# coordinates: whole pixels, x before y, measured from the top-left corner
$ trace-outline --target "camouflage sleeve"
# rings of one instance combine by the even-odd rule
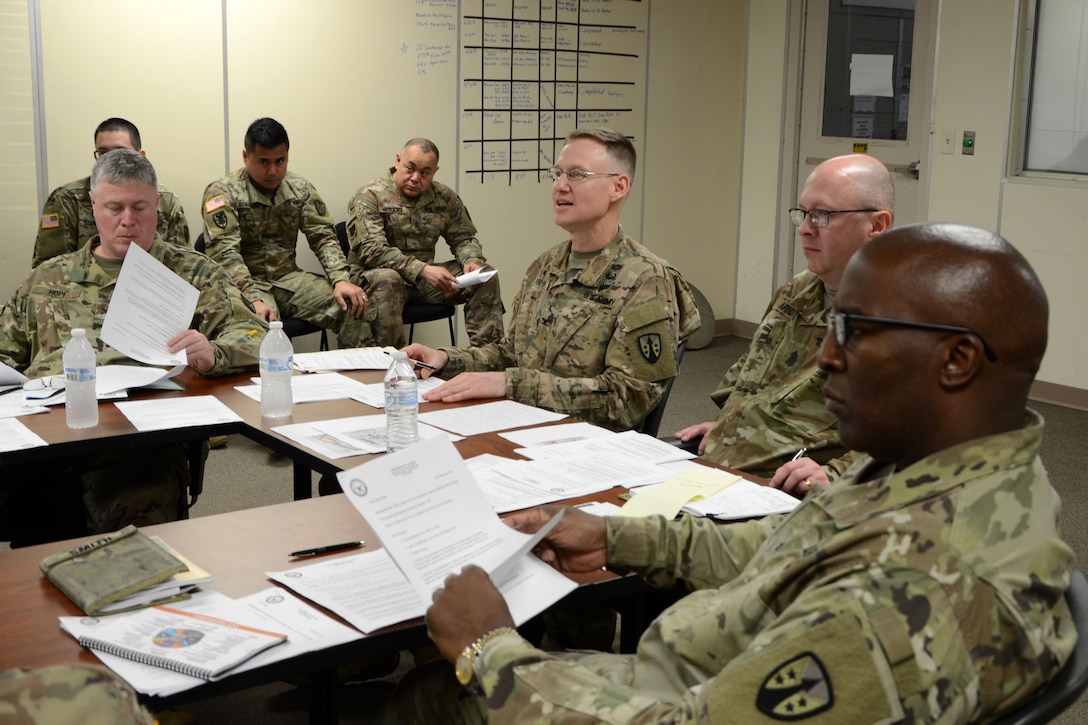
[[[336,235],[332,220],[325,203],[313,185],[308,183],[308,195],[302,211],[300,230],[304,235],[323,269],[331,285],[349,280],[348,265]]]
[[[76,664],[51,666],[38,669],[22,668],[0,671],[0,712],[5,714],[4,721],[43,725],[62,725],[78,723],[111,723],[117,725],[150,725],[157,722],[139,702],[135,690],[103,666]]]
[[[201,273],[193,278],[193,283],[201,290],[196,309],[202,318],[199,329],[208,339],[212,346],[215,358],[215,366],[202,374],[212,377],[238,372],[258,365],[260,345],[269,326],[253,310],[240,291],[220,267],[205,261]]]
[[[188,222],[181,203],[177,196],[171,193],[167,204],[160,206],[159,215],[160,213],[159,230],[160,236],[166,241],[179,246],[191,248],[192,244]]]
[[[26,333],[26,313],[27,297],[22,285],[13,295],[0,314],[0,361],[16,370],[22,371],[29,365],[32,347]]]
[[[414,282],[427,264],[405,253],[390,242],[386,234],[384,220],[380,211],[381,202],[372,188],[365,188],[358,191],[350,203],[347,230],[351,247],[351,256],[354,264],[362,265],[359,271],[382,268],[391,269],[399,273],[407,282]]]
[[[466,207],[460,197],[451,191],[450,207],[450,218],[442,234],[458,262],[463,267],[467,264],[473,262],[483,265],[487,263],[482,250],[482,246],[477,237],[477,230],[470,216]]]
[[[253,278],[241,254],[241,227],[234,199],[225,186],[213,181],[205,190],[202,203],[206,254],[226,270],[233,282],[250,301],[261,301],[275,310],[275,302],[271,294],[271,284]]]
[[[746,368],[748,364],[747,360],[752,351],[752,345],[747,349],[726,372],[717,389],[710,395],[713,402],[720,408],[724,406],[725,402],[729,397],[736,386],[741,374]],[[761,320],[766,318],[774,309],[778,301],[780,291],[771,301],[767,307]]]
[[[79,233],[79,202],[67,188],[62,186],[52,192],[43,206],[37,235],[32,256],[32,267],[36,267],[44,260],[63,254],[75,251],[78,247]]]

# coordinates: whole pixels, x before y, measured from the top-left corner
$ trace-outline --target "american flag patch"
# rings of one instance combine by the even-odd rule
[[[41,216],[41,229],[51,229],[59,227],[59,214],[47,214]]]
[[[206,202],[205,207],[206,213],[209,213],[226,205],[225,198],[221,195],[219,195]]]

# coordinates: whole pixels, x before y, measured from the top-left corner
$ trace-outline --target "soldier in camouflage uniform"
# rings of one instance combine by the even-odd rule
[[[699,326],[698,310],[687,286],[676,269],[624,234],[618,220],[634,171],[635,151],[626,137],[604,129],[572,132],[557,161],[553,197],[555,223],[570,233],[572,239],[546,252],[530,266],[515,299],[510,328],[500,342],[477,347],[431,349],[419,344],[407,346],[409,357],[427,362],[452,380],[425,395],[428,400],[453,402],[476,398],[503,397],[568,414],[617,431],[636,427],[660,401],[666,382],[677,374],[676,347]]]
[[[196,251],[165,242],[156,235],[155,223],[156,177],[147,158],[133,151],[119,150],[102,156],[91,175],[96,218],[101,232],[79,251],[51,259],[36,268],[11,298],[0,317],[0,361],[32,377],[62,374],[62,352],[76,326],[85,328],[99,366],[118,363],[137,364],[100,340],[101,328],[128,245],[134,242],[199,290],[195,328],[179,332],[171,341],[171,351],[185,350],[189,365],[204,375],[224,375],[257,365],[260,343],[267,328],[218,264]],[[141,525],[173,520],[189,480],[185,445],[177,443],[138,447],[121,453],[102,453],[51,462],[20,465],[0,464],[0,504],[0,529],[8,529],[4,537],[20,545],[68,537],[72,532],[54,530],[58,523],[46,497],[52,489],[39,490],[34,481],[64,481],[73,476],[82,491],[89,533],[114,531],[130,523]]]
[[[564,572],[636,571],[656,587],[682,580],[695,590],[652,621],[634,655],[543,652],[517,635],[502,597],[482,570],[471,568],[447,579],[426,616],[429,635],[473,691],[457,689],[448,664],[405,679],[389,706],[389,722],[648,723],[962,723],[986,721],[1031,700],[1066,662],[1078,637],[1064,597],[1074,566],[1072,551],[1056,534],[1060,503],[1038,458],[1043,422],[1025,403],[1046,346],[1047,298],[1024,256],[992,232],[956,225],[924,224],[893,230],[862,248],[848,265],[838,296],[830,333],[819,348],[819,365],[828,372],[828,407],[839,416],[842,440],[866,455],[826,489],[817,489],[791,514],[725,526],[694,517],[598,518],[570,508],[538,549],[542,557]],[[525,531],[537,528],[558,506],[512,515],[507,521]]]
[[[32,268],[51,257],[75,251],[85,245],[89,239],[98,233],[94,218],[90,196],[90,178],[86,177],[57,188],[50,195],[43,208],[32,258]],[[163,240],[182,246],[190,246],[188,223],[180,202],[174,194],[160,185],[159,190],[157,231]],[[122,118],[111,118],[102,122],[95,131],[95,159],[117,148],[125,148],[143,153],[139,131],[134,124]]]
[[[253,121],[244,138],[243,167],[208,185],[202,198],[207,254],[221,264],[264,320],[297,318],[336,332],[339,348],[349,348],[376,344],[372,330],[373,312],[367,314],[368,296],[363,289],[349,281],[348,268],[326,206],[314,186],[304,178],[287,170],[289,141],[285,128],[271,117]],[[325,277],[301,270],[296,263],[297,236],[301,230],[325,272]]]
[[[350,204],[347,231],[351,246],[348,258],[352,280],[370,290],[376,307],[378,344],[404,347],[402,312],[407,303],[464,304],[465,324],[471,345],[478,346],[499,341],[503,334],[503,308],[497,275],[479,285],[456,289],[455,277],[487,266],[473,223],[463,202],[451,188],[432,180],[438,170],[439,150],[429,139],[416,138],[407,142],[387,174],[358,189]],[[444,238],[456,259],[435,265],[435,251],[439,237]]]
[[[810,268],[778,289],[746,353],[728,370],[712,398],[722,410],[717,419],[678,430],[676,437],[684,441],[699,440],[699,452],[705,460],[770,479],[771,484],[801,497],[814,485],[826,486],[830,478],[841,474],[858,456],[839,442],[835,416],[824,407],[823,387],[826,376],[816,364],[816,353],[825,334],[827,321],[845,265],[856,250],[892,225],[894,210],[894,184],[884,164],[870,156],[857,154],[832,158],[822,163],[809,175],[798,202],[800,208],[791,211]],[[790,460],[802,448],[807,449],[807,457]],[[824,216],[818,210],[839,210]]]
[[[6,725],[154,725],[155,719],[138,703],[136,693],[124,682],[104,667],[89,665],[60,665],[34,670],[24,668],[0,671],[0,721]]]

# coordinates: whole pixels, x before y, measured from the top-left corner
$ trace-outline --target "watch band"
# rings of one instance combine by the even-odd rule
[[[473,682],[478,659],[484,647],[491,640],[506,634],[518,634],[515,628],[504,626],[492,630],[483,635],[473,642],[465,647],[455,663],[455,673],[459,682],[467,687]]]

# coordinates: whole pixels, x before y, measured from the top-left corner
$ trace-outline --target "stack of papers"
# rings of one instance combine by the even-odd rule
[[[307,423],[291,424],[274,427],[274,431],[330,459],[336,459],[353,456],[385,453],[387,446],[387,423],[385,414],[374,414]],[[419,438],[444,437],[461,441],[460,437],[453,436],[420,422],[418,428]]]
[[[291,377],[292,399],[294,404],[342,399],[347,399],[364,390],[367,386],[363,383],[338,373],[326,373],[310,375],[295,375]],[[260,403],[260,377],[251,378],[252,386],[238,386],[234,389]]]
[[[311,353],[295,353],[293,357],[293,364],[296,369],[302,372],[333,371],[338,370],[386,370],[390,366],[391,359],[388,353],[396,348],[365,347],[330,351],[323,351]]]

